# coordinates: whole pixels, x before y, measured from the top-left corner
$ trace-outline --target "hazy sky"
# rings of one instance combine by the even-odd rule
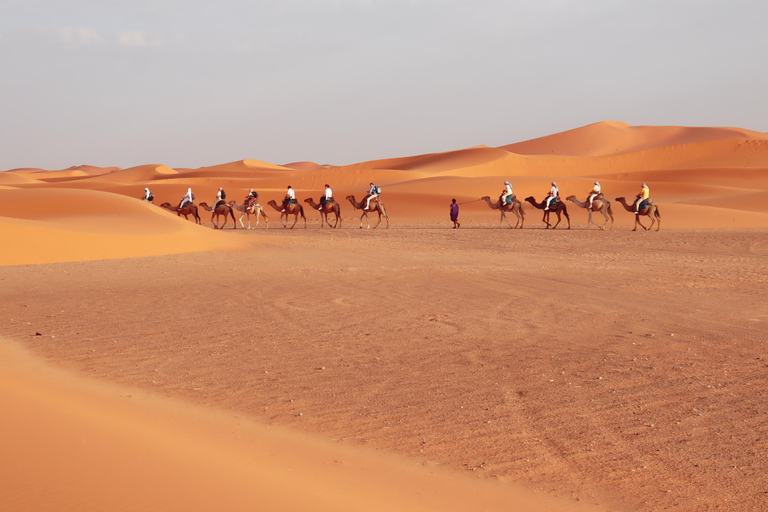
[[[640,125],[735,126],[768,132],[768,1],[764,0],[471,0],[97,0],[0,0],[0,171],[18,167],[64,168],[81,164],[127,167],[156,162],[175,167],[197,167],[250,158],[280,163],[308,160],[336,164],[457,149],[482,144],[499,146],[610,119]]]

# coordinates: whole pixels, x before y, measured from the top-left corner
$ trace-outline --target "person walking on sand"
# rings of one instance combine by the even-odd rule
[[[295,193],[291,186],[287,186],[287,192],[283,200],[283,207],[281,211],[281,212],[285,212],[286,211],[286,207],[294,202],[295,202]]]
[[[455,229],[460,227],[460,223],[458,221],[459,210],[459,206],[456,202],[456,200],[454,197],[450,206],[450,219],[454,224],[453,228]]]
[[[649,199],[650,195],[649,188],[646,183],[643,183],[640,193],[636,196],[635,207],[635,214],[638,215],[639,211],[640,204],[644,201]]]

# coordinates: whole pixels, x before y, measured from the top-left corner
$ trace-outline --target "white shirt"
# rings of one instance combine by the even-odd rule
[[[558,189],[556,186],[552,186],[550,192],[552,196],[553,197],[557,197],[559,193]]]
[[[512,194],[512,189],[511,185],[507,185],[509,184],[505,185],[505,186],[507,193],[508,194]]]
[[[188,199],[191,203],[192,199],[192,193],[191,189],[188,189],[187,193],[183,196],[183,199]]]
[[[601,192],[601,186],[598,184],[597,184],[593,187],[593,191],[598,194]]]
[[[290,199],[295,199],[295,193],[293,189],[288,189],[287,194]]]
[[[327,199],[331,199],[332,195],[332,190],[329,186],[325,191],[325,198]]]
[[[151,193],[150,192],[148,188],[145,188],[145,192],[144,199],[146,199],[148,200]]]

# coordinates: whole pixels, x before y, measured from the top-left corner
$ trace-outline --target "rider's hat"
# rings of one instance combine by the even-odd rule
[[[648,188],[647,184],[645,183],[643,183],[642,186],[644,188]]]

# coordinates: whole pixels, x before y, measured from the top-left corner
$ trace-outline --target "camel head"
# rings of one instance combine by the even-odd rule
[[[482,199],[480,200],[489,201],[490,201],[490,196],[484,196],[480,198]]]
[[[623,197],[618,197],[620,198],[616,198],[615,201],[620,202],[625,202],[625,198]]]
[[[160,205],[163,208],[172,208],[172,205],[170,203],[166,202],[165,202]]]
[[[525,198],[525,201],[529,202],[533,204],[536,202],[534,197],[532,196],[528,196],[530,197]]]
[[[565,198],[567,199],[565,200],[569,201],[573,201],[577,198],[573,195],[571,195]]]
[[[347,197],[346,195],[346,200],[356,201],[355,200],[355,199],[354,195],[348,195]]]
[[[312,200],[311,198],[308,198],[304,200],[304,202],[309,204],[310,202],[311,204]]]

